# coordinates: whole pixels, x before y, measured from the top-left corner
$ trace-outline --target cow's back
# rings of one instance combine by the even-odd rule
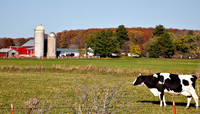
[[[171,94],[183,94],[185,96],[190,96],[190,90],[193,89],[194,91],[195,87],[195,82],[197,78],[195,75],[180,75],[176,74],[164,73],[157,73],[158,77],[158,78],[160,77],[164,77],[159,79],[164,79],[163,80],[163,87],[165,92]]]

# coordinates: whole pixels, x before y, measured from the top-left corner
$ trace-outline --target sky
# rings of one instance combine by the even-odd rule
[[[26,38],[34,36],[34,28],[38,25],[43,25],[45,29],[45,33],[47,34],[51,32],[61,32],[65,30],[75,30],[79,29],[100,28],[116,28],[120,25],[130,28],[135,27],[146,27],[144,28],[154,27],[160,24],[167,28],[187,29],[192,30],[200,30],[200,0],[0,0],[0,38],[4,37],[15,38]]]

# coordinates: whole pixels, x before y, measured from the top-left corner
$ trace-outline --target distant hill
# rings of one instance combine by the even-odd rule
[[[65,39],[66,45],[65,43],[65,48],[76,48],[76,49],[85,47],[85,42],[88,37],[93,33],[97,31],[101,31],[103,29],[99,28],[91,28],[93,29],[77,30],[65,30],[62,32],[58,32],[57,35],[57,45],[58,49],[60,46],[61,40],[60,42],[61,37],[64,37]],[[127,28],[129,35],[131,41],[137,44],[142,48],[142,45],[149,40],[153,36],[152,32],[154,31],[154,28],[144,28],[138,27],[136,28]],[[6,48],[10,46],[20,46],[24,44],[26,42],[31,39],[33,39],[33,37],[29,37],[31,38],[14,38],[16,39],[10,38],[0,38],[0,48]],[[180,35],[185,35],[187,34],[189,30],[183,29],[184,30],[169,28],[168,30],[174,34],[175,38],[179,37],[177,36]],[[200,30],[193,30],[195,36],[199,35],[200,37]],[[110,29],[115,32],[116,28],[104,28],[106,29]],[[45,35],[45,39],[47,36],[48,35]]]
[[[61,37],[65,37],[66,41],[66,48],[76,48],[81,47],[82,49],[85,45],[85,40],[93,33],[97,31],[101,31],[103,29],[97,28],[93,28],[95,29],[78,30],[73,30],[65,31],[57,33],[57,47],[59,47]],[[144,28],[138,27],[136,28],[127,28],[129,35],[130,40],[135,43],[139,45],[142,49],[142,45],[149,40],[153,36],[152,32],[154,31],[154,28]],[[177,36],[180,35],[185,35],[187,34],[189,30],[183,29],[184,30],[169,28],[171,29],[167,29],[174,34],[175,38],[179,37]],[[199,35],[200,37],[200,30],[193,30],[195,36]],[[114,33],[116,29],[117,28],[107,28],[105,29],[111,29]]]

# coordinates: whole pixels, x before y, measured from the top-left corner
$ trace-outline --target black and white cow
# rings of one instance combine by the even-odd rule
[[[160,100],[160,104],[161,108],[163,105],[163,103],[165,107],[166,105],[165,99],[164,92],[167,93],[175,95],[183,95],[187,97],[187,103],[186,108],[189,108],[190,102],[192,97],[193,97],[196,103],[196,109],[198,109],[198,97],[195,91],[195,82],[197,78],[195,75],[181,75],[166,73],[158,73],[148,76],[142,76],[141,73],[133,83],[134,86],[139,85],[146,85],[149,89],[154,95],[155,96],[159,96]]]

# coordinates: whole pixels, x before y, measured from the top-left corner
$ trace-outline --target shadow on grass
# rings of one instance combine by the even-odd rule
[[[150,101],[145,100],[141,101],[136,101],[142,103],[146,103],[151,104],[149,103],[154,104],[160,105],[160,101]],[[187,103],[180,102],[176,102],[175,105],[178,106],[182,106],[186,107]],[[166,101],[168,102],[165,103],[169,106],[173,106],[173,102]],[[195,107],[195,104],[194,103],[190,103],[190,107]]]

